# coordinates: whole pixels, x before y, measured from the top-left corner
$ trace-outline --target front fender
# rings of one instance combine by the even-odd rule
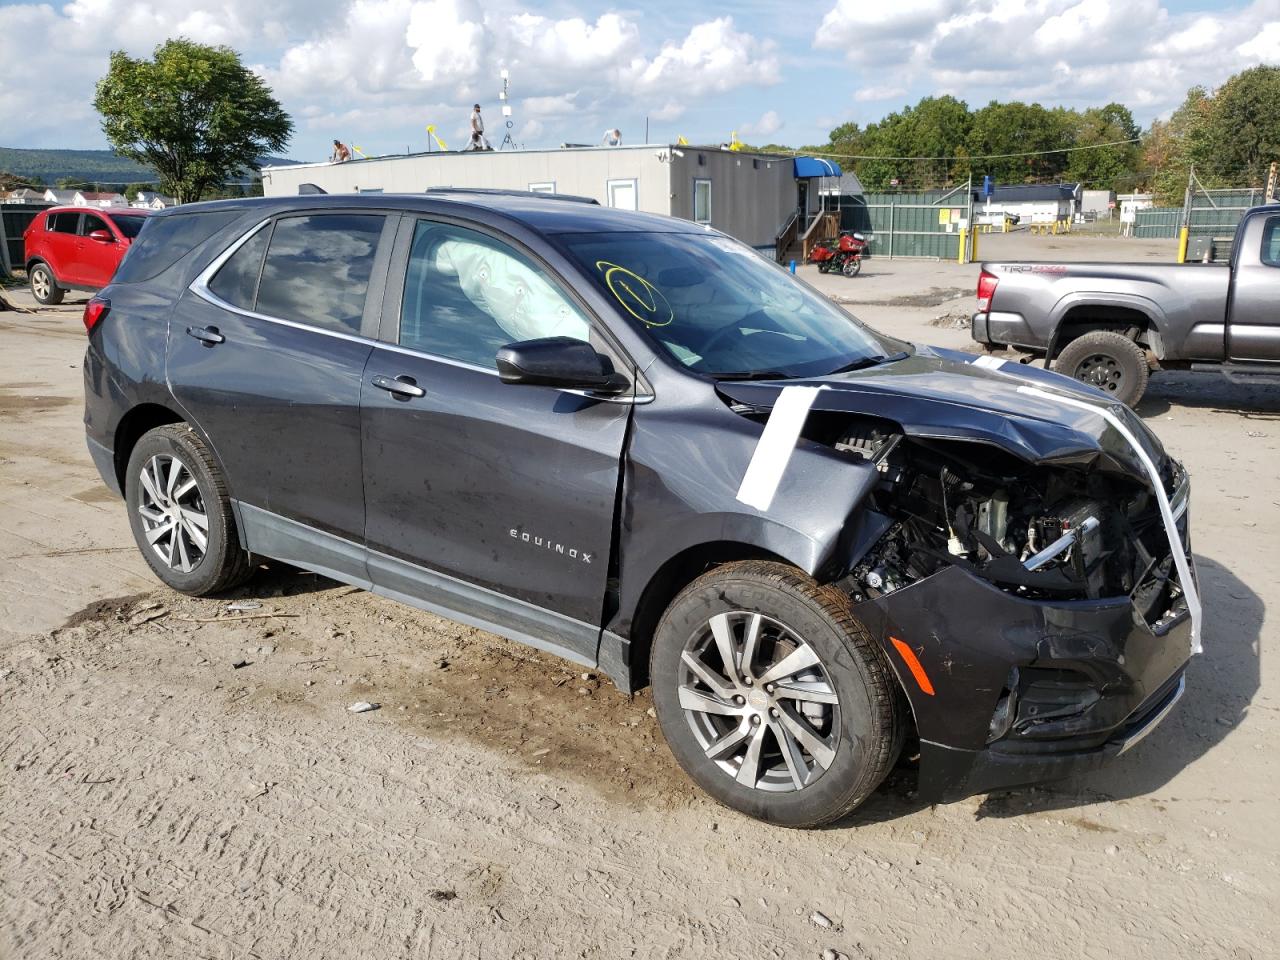
[[[703,544],[734,543],[775,555],[820,580],[837,579],[885,529],[879,514],[856,509],[879,479],[875,468],[803,439],[795,447],[769,509],[763,512],[736,499],[739,489],[764,427],[725,409],[692,411],[688,407],[667,413],[652,407],[638,411],[627,457],[619,535],[619,609],[611,629],[625,636],[646,587],[670,559]]]

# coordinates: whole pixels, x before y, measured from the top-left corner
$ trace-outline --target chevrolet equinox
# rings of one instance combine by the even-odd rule
[[[723,804],[771,823],[812,827],[842,818],[874,790],[902,754],[914,759],[920,797],[939,801],[1070,774],[1122,753],[1160,722],[1182,693],[1185,664],[1199,648],[1200,605],[1188,539],[1188,476],[1135,414],[1095,388],[1038,368],[900,341],[870,329],[749,247],[702,225],[564,198],[458,190],[413,195],[309,196],[194,204],[151,216],[110,285],[87,305],[86,424],[89,449],[106,483],[123,496],[136,543],[159,580],[196,597],[226,591],[249,577],[258,558],[274,558],[601,669],[626,693],[649,684],[662,732],[687,775]]]

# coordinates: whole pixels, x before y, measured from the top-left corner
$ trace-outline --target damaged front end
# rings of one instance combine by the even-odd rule
[[[1190,605],[1171,543],[1187,552],[1182,568],[1190,571],[1187,475],[1140,425],[1121,425],[1135,442],[1124,441],[1100,414],[1085,422],[1067,405],[1061,419],[1043,418],[1045,402],[1017,412],[921,404],[918,391],[907,402],[886,403],[878,384],[861,381],[852,390],[835,383],[820,392],[801,437],[877,470],[879,480],[857,509],[862,529],[873,516],[881,533],[849,560],[837,583],[851,596],[859,619],[882,644],[911,705],[920,742],[920,795],[935,801],[1067,775],[1121,753],[1153,728],[1182,692],[1182,674],[1193,647],[1194,572]],[[926,358],[955,379],[955,363]],[[913,412],[917,419],[895,420],[887,413]],[[980,394],[991,382],[985,374],[975,378]],[[1140,462],[1152,463],[1160,491]],[[1171,537],[1167,515],[1178,529]]]

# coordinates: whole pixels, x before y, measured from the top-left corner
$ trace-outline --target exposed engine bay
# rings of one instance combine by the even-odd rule
[[[907,437],[883,421],[846,421],[824,440],[840,453],[875,463],[881,478],[868,505],[889,519],[890,526],[841,584],[859,601],[894,592],[949,565],[957,566],[1010,592],[1031,599],[1093,599],[1130,596],[1148,623],[1158,621],[1179,593],[1167,540],[1154,496],[1133,478],[1067,467],[1031,465],[989,444]]]

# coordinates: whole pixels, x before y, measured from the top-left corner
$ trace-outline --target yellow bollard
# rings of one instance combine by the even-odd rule
[[[1180,264],[1185,264],[1189,238],[1189,228],[1185,225],[1181,227],[1179,234],[1179,241],[1177,262]]]
[[[966,230],[962,227],[959,232],[959,241],[957,262],[963,265],[965,261]]]

